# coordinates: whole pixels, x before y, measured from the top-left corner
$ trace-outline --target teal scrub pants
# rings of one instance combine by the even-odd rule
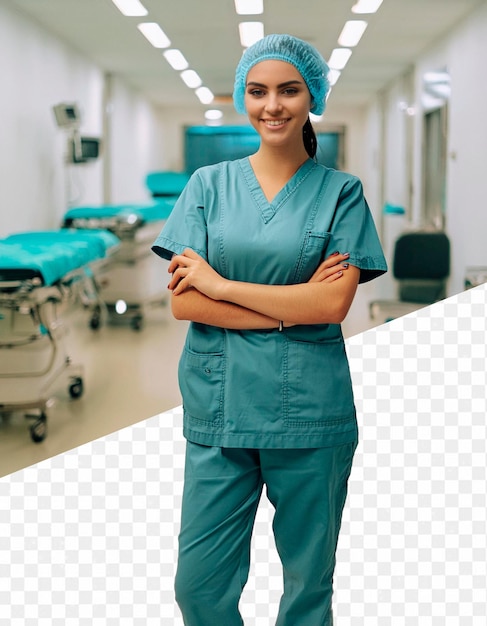
[[[242,626],[243,621],[238,609],[239,600],[249,575],[251,534],[262,489],[266,484],[267,497],[275,509],[273,529],[277,549],[282,563],[284,585],[276,626],[333,626],[332,609],[333,577],[337,542],[356,442],[329,448],[303,449],[236,449],[204,446],[187,442],[178,564],[175,583],[176,598],[186,626]]]

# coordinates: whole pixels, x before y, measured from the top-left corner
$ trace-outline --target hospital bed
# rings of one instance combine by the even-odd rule
[[[115,234],[103,230],[84,232],[63,229],[59,231],[49,231],[18,233],[0,240],[0,417],[21,411],[34,420],[30,427],[31,438],[35,443],[44,440],[47,430],[46,408],[61,377],[67,377],[70,398],[79,398],[83,393],[82,367],[72,362],[66,351],[65,340],[66,331],[60,313],[62,307],[79,300],[85,307],[88,299],[93,307],[101,306],[101,301],[97,293],[96,277],[108,263],[120,244]]]
[[[103,298],[108,311],[109,321],[113,323],[128,321],[134,330],[139,330],[143,327],[144,315],[147,307],[166,303],[167,298],[166,291],[167,281],[159,261],[151,251],[151,246],[169,215],[176,200],[174,196],[169,196],[151,204],[129,204],[74,207],[68,210],[64,217],[63,226],[84,231],[95,229],[108,229],[120,239],[120,247],[115,261],[106,275],[106,284],[103,290]],[[97,318],[91,320],[91,328],[97,328]]]
[[[155,200],[159,198],[174,203],[182,192],[189,179],[189,175],[183,172],[161,171],[149,173],[146,178],[146,185],[152,196]]]

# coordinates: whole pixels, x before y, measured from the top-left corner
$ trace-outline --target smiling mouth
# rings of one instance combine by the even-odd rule
[[[261,120],[267,125],[270,126],[277,127],[281,126],[285,124],[289,121],[288,119],[280,120],[270,120],[265,119]]]

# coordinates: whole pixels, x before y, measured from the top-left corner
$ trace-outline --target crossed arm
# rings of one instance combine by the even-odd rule
[[[285,325],[341,323],[346,316],[356,291],[360,273],[359,268],[343,263],[349,256],[335,253],[329,257],[320,265],[307,283],[291,285],[265,285],[228,280],[219,275],[203,258],[189,248],[172,258],[168,270],[172,275],[168,288],[172,290],[171,302],[173,314],[177,319],[183,319],[231,329],[252,330],[278,327],[281,319]]]

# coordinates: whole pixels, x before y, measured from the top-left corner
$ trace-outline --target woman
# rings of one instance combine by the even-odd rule
[[[234,93],[236,111],[245,112],[262,139],[258,151],[248,158],[202,168],[193,175],[152,249],[170,262],[173,315],[191,322],[179,368],[187,448],[176,588],[176,598],[187,626],[237,626],[243,623],[237,606],[249,573],[251,532],[263,484],[275,509],[273,531],[283,567],[284,589],[276,624],[280,626],[330,626],[332,622],[332,583],[338,534],[358,432],[347,358],[340,326],[352,302],[358,284],[386,272],[386,265],[359,180],[315,163],[316,141],[308,113],[322,113],[328,88],[327,65],[313,46],[288,35],[269,35],[246,50],[237,68]]]

